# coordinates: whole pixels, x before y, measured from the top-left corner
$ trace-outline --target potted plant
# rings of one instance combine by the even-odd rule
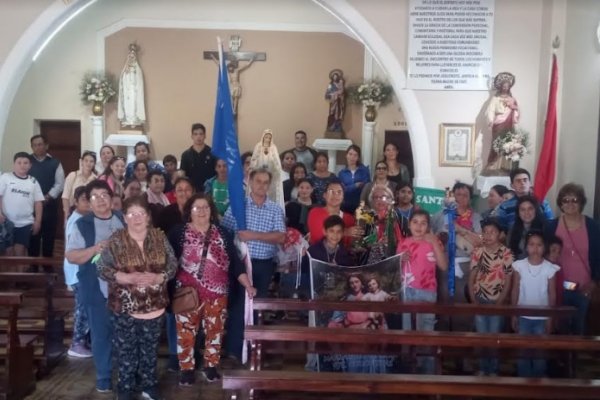
[[[80,96],[83,104],[87,105],[92,103],[92,111],[93,115],[100,116],[103,114],[104,104],[116,95],[117,92],[113,89],[113,80],[110,76],[102,74],[89,72],[85,74],[80,85]]]
[[[367,109],[365,113],[365,119],[369,122],[373,122],[377,115],[375,107],[384,106],[390,103],[392,99],[393,89],[389,84],[378,80],[368,80],[360,84],[351,86],[348,88],[349,98],[351,102],[364,105]]]

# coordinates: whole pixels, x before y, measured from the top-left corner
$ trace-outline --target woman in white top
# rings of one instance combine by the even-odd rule
[[[91,151],[84,151],[81,157],[79,170],[71,172],[66,178],[64,188],[62,194],[62,201],[65,224],[70,212],[70,208],[75,205],[75,199],[74,194],[77,187],[86,185],[97,178],[96,174],[94,172],[96,161],[96,153]]]
[[[553,306],[556,301],[556,287],[555,283],[556,273],[560,268],[544,259],[545,245],[542,231],[529,231],[526,238],[527,258],[513,262],[513,304],[525,306]],[[541,335],[550,333],[552,325],[551,319],[546,317],[530,316],[520,316],[517,321],[516,316],[513,320],[513,327],[519,334],[532,335]],[[546,359],[536,359],[528,358],[518,360],[518,375],[522,377],[544,377],[546,370]]]

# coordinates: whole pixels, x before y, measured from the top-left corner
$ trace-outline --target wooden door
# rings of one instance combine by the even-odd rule
[[[79,169],[79,160],[81,152],[81,125],[80,121],[51,121],[44,120],[39,121],[40,133],[46,137],[49,146],[48,153],[61,162],[66,176],[71,172]],[[59,206],[59,215],[56,233],[57,239],[64,239],[64,215],[62,210],[62,206]]]
[[[399,150],[399,160],[402,164],[406,165],[409,171],[411,180],[411,182],[414,177],[414,166],[413,155],[409,132],[404,130],[385,130],[385,144],[390,143],[396,144]]]

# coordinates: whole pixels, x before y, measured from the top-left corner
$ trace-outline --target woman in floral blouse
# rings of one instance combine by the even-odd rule
[[[200,302],[199,308],[194,311],[176,314],[177,340],[178,355],[181,373],[179,382],[181,386],[191,386],[195,381],[194,345],[196,336],[200,327],[204,329],[205,343],[204,357],[205,365],[203,373],[207,381],[212,382],[221,378],[216,368],[220,361],[220,352],[223,340],[225,318],[227,313],[228,294],[231,281],[237,280],[245,289],[251,298],[257,291],[252,286],[234,247],[232,236],[218,225],[218,213],[215,205],[211,198],[204,194],[196,194],[189,199],[184,207],[184,224],[174,227],[168,235],[180,264],[176,277],[176,287],[191,287],[196,288]]]
[[[109,283],[108,307],[114,312],[114,330],[113,337],[116,348],[119,368],[118,381],[118,399],[132,399],[134,388],[138,385],[143,391],[142,396],[147,399],[159,399],[157,375],[157,352],[165,310],[168,304],[167,283],[175,274],[177,261],[163,231],[151,227],[150,210],[145,199],[138,196],[125,200],[123,207],[127,228],[119,230],[110,237],[97,263],[99,276]]]

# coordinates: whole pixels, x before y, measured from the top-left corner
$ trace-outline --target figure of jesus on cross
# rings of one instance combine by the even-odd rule
[[[242,88],[240,80],[240,73],[248,69],[255,61],[266,61],[266,53],[262,52],[243,52],[239,51],[241,44],[241,38],[236,35],[230,37],[229,45],[230,51],[223,54],[227,61],[227,70],[229,79],[232,102],[233,114],[237,117],[239,100],[242,95]],[[204,59],[211,59],[219,66],[218,52],[214,51],[204,51]],[[245,65],[239,66],[242,61],[248,62]]]

